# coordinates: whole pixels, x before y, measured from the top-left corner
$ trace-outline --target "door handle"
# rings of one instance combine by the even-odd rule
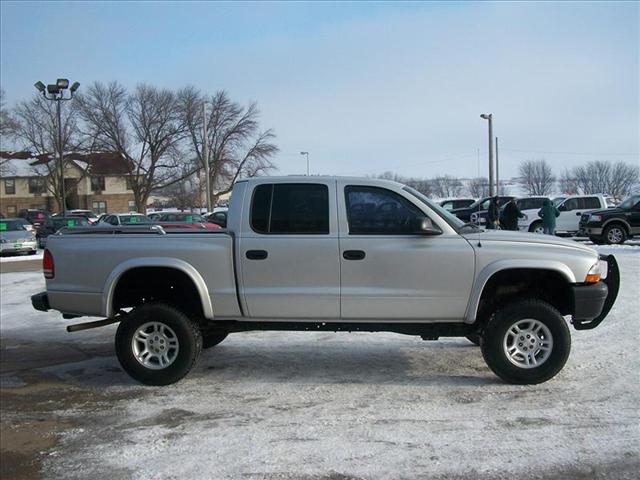
[[[347,250],[343,252],[343,258],[346,260],[362,260],[364,259],[366,255],[364,251],[360,250]]]
[[[264,250],[249,250],[247,251],[246,252],[246,258],[252,260],[263,260],[267,258],[268,256],[268,252]]]

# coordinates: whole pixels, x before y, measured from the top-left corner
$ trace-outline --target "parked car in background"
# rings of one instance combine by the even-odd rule
[[[19,218],[5,218],[0,221],[0,254],[4,255],[9,253],[16,254],[22,253],[33,254],[37,253],[37,246],[35,234],[31,231],[24,229],[23,219]]]
[[[603,195],[599,194],[592,195],[575,195],[563,197],[560,201],[559,197],[553,200],[560,213],[559,217],[556,220],[556,234],[563,235],[574,235],[578,233],[581,215],[595,210],[607,208],[607,203]],[[527,229],[532,232],[539,232],[542,227],[542,220],[539,218],[533,218]]]
[[[622,202],[616,207],[597,210],[582,214],[579,225],[579,234],[589,237],[590,240],[597,244],[605,243],[608,244],[622,244],[628,239],[636,235],[640,235],[640,194],[631,196]]]
[[[518,229],[524,231],[529,231],[528,226],[527,219],[532,217],[539,218],[537,214],[543,203],[547,197],[523,197],[521,198],[517,198],[518,207],[525,216],[525,218],[519,220],[518,225]],[[488,215],[488,210],[483,210],[478,212],[474,212],[471,216],[470,221],[480,226],[486,226]],[[505,206],[510,202],[506,201],[500,205],[500,218],[502,219]]]
[[[15,219],[18,220],[22,225],[24,229],[28,231],[35,232],[36,228],[36,227],[27,220],[23,218],[19,218]]]
[[[87,219],[81,216],[68,216],[66,217],[54,216],[38,227],[36,234],[37,246],[40,248],[45,248],[47,241],[47,237],[55,233],[62,228],[86,227],[91,225]]]
[[[208,214],[204,216],[206,220],[210,222],[218,225],[222,228],[226,228],[227,225],[228,207],[215,207],[213,212]]]
[[[162,215],[155,220],[156,223],[166,229],[177,228],[197,229],[218,230],[222,227],[214,223],[210,222],[201,215],[200,214],[184,212],[170,212]]]
[[[109,214],[102,218],[102,220],[98,224],[98,226],[109,226],[107,225],[115,226],[138,225],[153,225],[154,221],[149,218],[145,215],[137,213],[118,213],[116,214]]]
[[[36,228],[46,220],[46,219],[51,217],[50,213],[44,210],[38,209],[24,209],[19,211],[18,218],[22,218],[26,220],[30,223]]]
[[[156,221],[163,213],[164,212],[154,212],[150,213],[147,213],[147,217],[151,219],[152,221]]]
[[[465,208],[454,209],[450,212],[465,222],[471,222],[471,214],[475,212],[479,212],[484,210],[488,210],[489,202],[492,197],[485,197],[476,201],[469,206]],[[513,196],[498,196],[498,205],[501,206],[505,204],[512,199],[516,197]]]
[[[469,198],[459,198],[455,199],[450,199],[444,200],[440,202],[440,206],[449,211],[456,209],[464,208],[468,207],[474,203],[477,199]]]
[[[78,209],[66,210],[66,217],[80,217],[84,218],[91,224],[97,223],[99,221],[99,217],[91,210]],[[63,214],[59,213],[53,216],[61,217]]]

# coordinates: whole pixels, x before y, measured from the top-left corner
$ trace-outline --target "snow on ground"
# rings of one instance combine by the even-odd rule
[[[36,254],[30,255],[18,255],[4,256],[0,257],[0,263],[7,263],[19,261],[42,260],[43,256],[44,250],[38,250]]]
[[[63,433],[59,444],[48,452],[42,471],[44,478],[89,478],[337,479],[512,478],[636,478],[640,445],[640,330],[639,321],[640,246],[598,247],[599,252],[616,254],[620,265],[622,285],[618,300],[606,321],[594,331],[572,331],[573,349],[565,369],[554,379],[538,386],[514,386],[500,382],[484,364],[479,349],[463,339],[444,339],[436,343],[391,333],[357,334],[260,332],[233,334],[219,346],[205,352],[196,368],[179,384],[161,388],[141,387],[119,370],[115,356],[104,356],[40,369],[75,387],[90,388],[111,400],[89,408],[85,403],[60,404],[55,416],[78,426]],[[44,288],[41,273],[1,274],[2,292],[1,332],[3,341],[38,342],[45,345],[112,343],[113,327],[66,334],[59,314],[32,311],[27,296]]]

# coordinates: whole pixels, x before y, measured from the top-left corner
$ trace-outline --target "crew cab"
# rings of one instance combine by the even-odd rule
[[[72,229],[50,236],[42,261],[47,290],[32,297],[32,305],[39,310],[57,309],[64,317],[97,316],[105,319],[67,326],[69,332],[119,322],[114,345],[122,369],[144,384],[163,385],[179,381],[193,366],[202,350],[222,342],[229,333],[256,330],[397,332],[434,340],[444,336],[466,337],[479,344],[488,367],[508,383],[531,384],[547,381],[562,369],[570,352],[570,333],[564,316],[570,316],[575,330],[595,328],[606,317],[616,298],[620,279],[614,256],[601,257],[589,247],[559,238],[508,231],[486,231],[467,225],[417,191],[397,183],[383,180],[336,177],[266,177],[237,181],[234,187],[226,230],[165,230],[159,226],[127,226]]]
[[[597,210],[582,214],[580,222],[580,234],[589,237],[591,241],[597,244],[605,243],[610,244],[622,244],[628,239],[636,235],[640,235],[640,195],[633,195],[625,200],[616,207]]]
[[[575,195],[564,197],[556,203],[554,202],[560,213],[559,217],[556,220],[556,234],[563,235],[574,235],[578,233],[581,216],[585,213],[601,209],[606,209],[608,205],[605,197],[599,193],[592,195]],[[541,233],[542,221],[537,215],[532,220],[529,226],[529,230]]]

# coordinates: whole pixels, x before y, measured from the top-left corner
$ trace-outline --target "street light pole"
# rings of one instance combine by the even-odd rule
[[[307,170],[307,176],[311,175],[310,174],[309,156],[309,152],[304,151],[299,153],[302,155],[304,155],[306,156]]]
[[[207,213],[209,213],[213,210],[211,203],[211,195],[209,167],[208,150],[208,133],[207,126],[206,101],[203,101],[203,152],[204,166],[206,178],[205,182],[206,186],[206,197]]]
[[[480,117],[484,119],[488,120],[488,135],[489,157],[489,195],[494,197],[494,174],[493,151],[493,119],[492,114],[481,114]]]
[[[71,100],[80,85],[78,82],[75,82],[69,87],[69,79],[57,79],[56,83],[45,86],[41,81],[36,82],[34,85],[37,90],[42,93],[45,100],[56,101],[58,138],[57,145],[60,174],[60,184],[61,206],[63,217],[66,216],[66,191],[64,179],[64,160],[63,141],[61,117],[61,101]],[[68,87],[71,95],[65,99],[64,92]]]

